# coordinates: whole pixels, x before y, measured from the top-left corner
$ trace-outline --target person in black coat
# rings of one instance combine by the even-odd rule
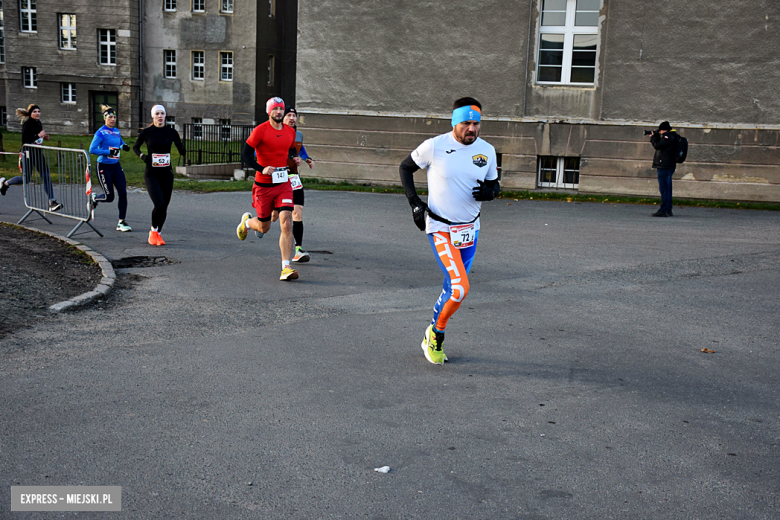
[[[661,207],[651,216],[658,217],[672,217],[672,179],[676,166],[676,159],[675,154],[677,147],[677,142],[678,136],[668,121],[664,121],[659,126],[658,130],[652,132],[650,140],[655,150],[652,167],[657,169],[658,180],[661,197]]]
[[[170,202],[172,193],[174,176],[171,164],[171,147],[174,143],[180,154],[185,155],[185,148],[177,131],[166,125],[166,111],[162,105],[155,105],[152,109],[153,124],[141,131],[132,150],[146,163],[144,178],[147,191],[154,205],[152,213],[152,222],[148,240],[149,245],[161,246],[166,244],[161,235],[161,231],[167,216],[167,208]],[[141,147],[145,142],[147,147],[147,154],[141,153]]]
[[[37,170],[42,179],[45,191],[49,200],[49,211],[59,211],[63,206],[55,200],[52,183],[50,177],[49,167],[43,152],[39,149],[31,148],[28,153],[22,156],[21,163],[22,173],[29,184],[32,180],[32,170]],[[22,141],[23,151],[25,144],[42,144],[44,140],[49,140],[50,136],[46,133],[40,120],[41,114],[40,107],[34,104],[30,104],[27,109],[18,108],[15,113],[22,121]],[[7,181],[0,177],[0,194],[5,195],[9,186],[14,185],[20,185],[24,183],[22,176],[16,176]]]

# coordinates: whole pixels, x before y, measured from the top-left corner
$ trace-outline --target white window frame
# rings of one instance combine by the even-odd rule
[[[61,103],[66,104],[76,104],[77,99],[76,96],[76,83],[61,83]]]
[[[64,50],[76,50],[77,46],[77,20],[75,14],[63,13],[58,13],[59,23],[59,49]],[[63,18],[66,18],[67,25],[63,25]],[[67,33],[67,39],[65,39],[64,33]]]
[[[564,157],[540,156],[538,161],[537,174],[537,187],[541,188],[562,189],[578,189],[581,163],[580,157]],[[555,159],[555,181],[545,176],[546,172],[553,172],[552,168],[543,168],[543,160]],[[572,172],[576,172],[575,182],[565,183],[567,173],[571,174]],[[566,163],[567,159],[572,161],[576,160],[576,168],[566,168]]]
[[[164,52],[164,77],[169,79],[177,77],[177,57],[176,50],[166,49],[162,52]]]
[[[163,10],[166,12],[175,12],[177,9],[176,0],[164,0],[163,5]]]
[[[233,81],[234,64],[233,59],[233,52],[227,51],[221,51],[220,54],[220,81],[231,82]],[[226,59],[230,61],[226,63]]]
[[[232,14],[234,9],[234,1],[232,0],[221,0],[221,12],[224,13],[228,14]]]
[[[231,137],[231,132],[232,128],[230,119],[219,119],[220,131],[220,139],[224,141],[229,141]]]
[[[200,50],[192,51],[191,56],[192,65],[191,70],[192,80],[199,81],[204,81],[205,77],[205,51]]]
[[[20,10],[20,31],[26,33],[37,33],[37,5],[34,0],[19,0]],[[26,24],[28,28],[24,28]]]
[[[174,129],[175,130],[176,129],[175,116],[168,116],[166,115],[165,121],[165,125],[170,127]]]
[[[98,51],[98,59],[100,65],[116,65],[116,30],[112,29],[98,29],[98,42],[99,46]],[[108,61],[103,61],[103,49],[106,49],[106,57]],[[113,62],[112,59],[112,49],[113,51]]]
[[[267,71],[268,77],[267,86],[274,86],[275,79],[274,74],[275,76],[275,56],[272,54],[268,54],[268,64]]]
[[[195,13],[205,13],[205,0],[192,0],[192,12]]]
[[[539,31],[538,49],[536,59],[536,83],[543,85],[560,85],[593,86],[596,82],[596,70],[598,62],[598,54],[600,49],[599,24],[595,26],[575,26],[577,0],[566,0],[565,25],[541,25],[544,21],[544,0],[540,0]],[[596,36],[596,46],[594,66],[594,82],[575,82],[571,81],[572,64],[574,51],[574,37],[582,35]],[[545,67],[551,67],[542,63],[541,56],[542,50],[542,39],[545,34],[559,35],[563,36],[561,81],[540,81],[540,68]],[[596,11],[580,11],[590,13]]]
[[[37,68],[33,67],[22,67],[22,72],[23,84],[24,88],[28,88],[37,89]]]

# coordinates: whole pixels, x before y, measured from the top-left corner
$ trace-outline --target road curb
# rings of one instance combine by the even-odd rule
[[[100,283],[91,291],[76,296],[70,299],[51,305],[47,310],[54,313],[59,312],[89,303],[96,298],[107,295],[114,285],[116,280],[116,273],[110,261],[101,254],[82,243],[57,234],[37,229],[24,226],[20,226],[30,231],[42,233],[67,243],[73,246],[87,254],[98,264],[102,272],[102,277]]]

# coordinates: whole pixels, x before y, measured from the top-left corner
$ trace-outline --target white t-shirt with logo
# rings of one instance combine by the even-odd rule
[[[495,148],[480,138],[470,145],[464,145],[457,141],[450,132],[427,140],[411,153],[411,157],[420,168],[427,168],[428,192],[428,205],[431,211],[454,224],[471,222],[480,213],[481,203],[473,198],[472,192],[478,181],[493,180],[498,179]],[[426,233],[449,230],[448,225],[433,219],[426,215]],[[475,227],[479,230],[479,218],[475,223]]]

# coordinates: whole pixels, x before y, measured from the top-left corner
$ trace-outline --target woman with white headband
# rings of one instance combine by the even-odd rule
[[[171,145],[175,144],[180,154],[185,155],[185,148],[177,131],[165,124],[166,112],[162,105],[155,105],[151,111],[153,124],[141,131],[132,150],[146,163],[144,178],[147,191],[154,205],[152,213],[152,222],[148,240],[149,245],[161,246],[166,244],[161,236],[161,231],[167,215],[167,210],[173,190],[173,172],[171,162]],[[141,147],[144,142],[147,146],[147,154],[141,153]]]

